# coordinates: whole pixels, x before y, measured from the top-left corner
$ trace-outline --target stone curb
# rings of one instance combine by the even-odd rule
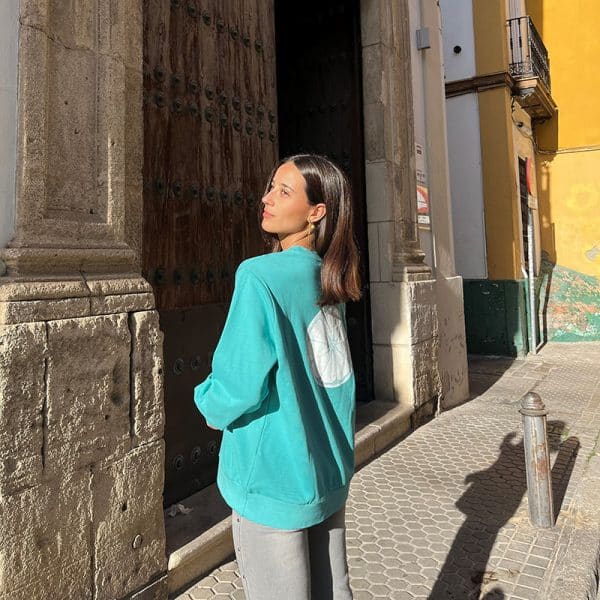
[[[168,560],[168,588],[170,594],[175,594],[198,579],[208,574],[234,554],[231,529],[231,517],[229,516],[186,544],[171,553]],[[383,414],[359,428],[355,436],[355,461],[357,470],[405,435],[411,431],[411,417],[414,411],[410,408],[374,401],[365,406],[363,416],[357,408],[357,419],[368,419],[370,415]]]
[[[588,466],[582,476],[582,484],[576,495],[575,502],[564,531],[562,543],[551,570],[545,576],[545,585],[542,591],[543,597],[552,600],[595,600],[599,599],[600,559],[600,517],[598,513],[598,503],[600,484],[600,454],[594,453],[588,460]]]
[[[195,580],[208,574],[230,556],[233,552],[231,515],[215,525],[199,536],[175,551],[169,556],[168,565],[168,585],[169,593],[175,593],[191,583]]]

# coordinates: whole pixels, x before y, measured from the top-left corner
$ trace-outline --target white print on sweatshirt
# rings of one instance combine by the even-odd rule
[[[308,327],[306,340],[311,369],[318,384],[326,388],[341,386],[352,375],[352,364],[345,324],[339,306],[333,306],[329,305],[321,308]]]

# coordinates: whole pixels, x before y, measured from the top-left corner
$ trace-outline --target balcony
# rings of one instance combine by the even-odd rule
[[[507,20],[507,24],[510,52],[509,72],[515,82],[513,92],[518,98],[521,105],[531,116],[535,120],[544,120],[553,116],[557,108],[551,96],[551,87],[548,52],[530,17],[526,16]]]

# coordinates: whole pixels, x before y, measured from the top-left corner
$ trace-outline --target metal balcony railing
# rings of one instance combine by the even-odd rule
[[[548,52],[530,17],[526,16],[507,20],[510,49],[510,59],[509,72],[516,79],[525,79],[538,77],[545,85],[550,93],[550,77]]]

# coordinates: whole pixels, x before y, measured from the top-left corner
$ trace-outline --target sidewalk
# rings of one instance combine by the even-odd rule
[[[600,550],[600,343],[548,344],[538,356],[521,360],[472,358],[470,365],[472,394],[478,397],[421,427],[361,469],[353,479],[347,510],[347,536],[350,573],[355,600],[377,599],[410,600],[414,598],[434,600],[574,600],[595,599],[598,589],[598,561]],[[522,395],[533,388],[540,394],[550,412],[548,416],[555,508],[558,516],[555,528],[537,531],[529,524],[519,401]],[[233,560],[177,596],[176,600],[245,598]]]

